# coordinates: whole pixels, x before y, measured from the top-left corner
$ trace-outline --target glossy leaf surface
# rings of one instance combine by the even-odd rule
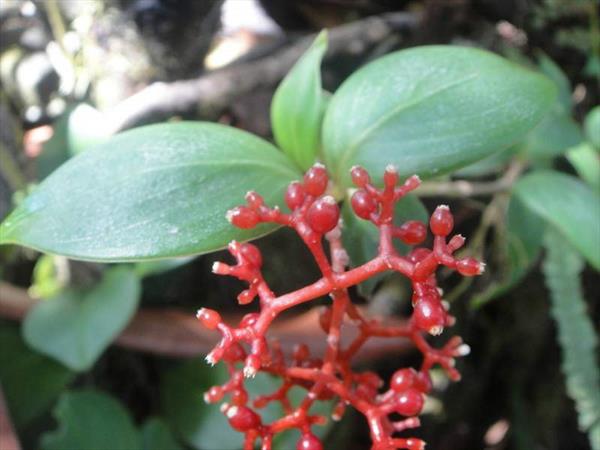
[[[311,46],[297,62],[281,83],[275,92],[271,106],[271,122],[275,139],[280,148],[292,158],[302,169],[306,170],[313,164],[320,146],[320,140],[321,124],[326,102],[325,96],[322,90],[320,69],[322,60],[327,48],[327,35],[324,30],[317,37]]]
[[[536,171],[522,178],[515,186],[514,192],[525,205],[548,222],[556,227],[566,238],[596,269],[600,270],[600,200],[600,196],[589,187],[575,177],[551,171]]]
[[[348,171],[353,165],[360,164],[373,174],[382,173],[385,166],[390,163],[396,164],[401,175],[407,176],[415,173],[423,177],[437,175],[465,166],[513,144],[539,122],[554,101],[556,90],[551,81],[541,75],[523,68],[489,52],[471,48],[444,46],[429,46],[409,49],[390,54],[371,63],[354,73],[335,93],[327,110],[323,126],[323,152],[330,171],[346,186],[350,186]]]
[[[231,226],[224,217],[227,210],[244,202],[244,194],[251,188],[262,194],[270,204],[280,204],[285,186],[292,180],[300,177],[292,162],[267,142],[245,132],[217,124],[183,122],[142,127],[115,136],[105,143],[85,152],[70,160],[43,182],[0,226],[0,243],[14,243],[79,259],[118,261],[181,256],[209,252],[223,247],[232,239],[244,240],[264,234],[274,228],[266,226],[242,231]]]

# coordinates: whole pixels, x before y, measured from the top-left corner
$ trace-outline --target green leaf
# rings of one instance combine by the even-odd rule
[[[600,106],[596,106],[588,113],[585,119],[584,123],[584,127],[586,138],[592,145],[596,150],[600,150]]]
[[[379,242],[379,232],[377,227],[369,221],[360,219],[353,211],[349,201],[345,201],[342,207],[342,214],[344,225],[343,241],[353,266],[361,265],[372,259],[377,253]],[[394,212],[394,223],[400,225],[409,220],[419,220],[428,224],[428,212],[418,197],[409,194],[398,203]],[[359,285],[360,291],[365,295],[369,295],[384,275],[373,277]],[[397,250],[404,254],[408,251],[409,247],[397,239],[394,243]]]
[[[183,447],[176,441],[169,428],[163,420],[156,417],[154,417],[147,420],[144,424],[141,430],[142,444],[142,450],[183,450]]]
[[[83,290],[70,289],[62,292],[56,297],[38,303],[27,315],[23,325],[23,334],[26,341],[31,347],[61,362],[72,370],[81,371],[89,369],[115,337],[122,331],[136,311],[140,293],[140,282],[132,270],[126,267],[115,267],[105,272],[103,280],[91,289]]]
[[[72,156],[78,154],[84,150],[107,140],[110,135],[104,126],[105,121],[101,113],[90,105],[80,103],[67,109],[53,124],[53,136],[45,142],[41,153],[35,160],[38,181],[44,179]]]
[[[565,112],[570,113],[572,108],[572,89],[571,84],[567,76],[561,68],[552,59],[542,52],[538,52],[537,56],[538,64],[540,71],[550,79],[553,81],[558,90],[558,96],[557,101]]]
[[[580,143],[583,139],[583,134],[579,126],[573,119],[570,114],[563,111],[557,103],[552,111],[529,133],[523,143],[523,149],[527,157],[534,159],[549,159],[560,155],[566,152],[570,148]]]
[[[0,226],[0,243],[13,243],[78,259],[117,261],[174,257],[209,252],[222,248],[232,239],[245,240],[259,236],[273,230],[272,226],[260,226],[252,230],[240,230],[230,225],[224,217],[227,210],[244,202],[244,194],[252,188],[263,195],[270,204],[281,203],[285,186],[292,180],[301,177],[292,162],[268,143],[245,132],[218,124],[183,122],[145,126],[114,136],[108,141],[71,159],[42,183]]]
[[[569,150],[566,155],[567,159],[575,169],[580,177],[594,189],[595,191],[600,193],[600,154],[596,151],[587,143],[582,143],[582,144]]]
[[[46,411],[61,392],[73,379],[75,374],[56,362],[30,349],[21,338],[18,327],[4,322],[0,322],[0,376],[0,383],[4,392],[11,415],[17,427],[22,427]]]
[[[527,207],[560,230],[569,241],[596,269],[600,270],[600,232],[600,196],[577,178],[557,172],[539,170],[524,177],[514,186],[514,194],[518,196]]]
[[[326,100],[322,91],[320,68],[322,59],[327,49],[327,31],[322,31],[317,37],[311,46],[297,62],[278,87],[274,95],[271,106],[271,121],[275,139],[280,148],[286,153],[303,169],[308,169],[314,162],[320,146],[320,136],[322,120],[325,108]]]
[[[65,276],[62,276],[57,268],[57,259],[62,258],[50,255],[41,255],[35,265],[33,272],[33,282],[28,290],[29,293],[32,297],[46,299],[58,295],[65,287],[68,281]]]
[[[562,352],[562,370],[565,375],[568,395],[574,400],[578,415],[580,430],[588,432],[593,450],[600,450],[600,373],[597,363],[597,354],[598,338],[591,320],[586,311],[587,306],[583,297],[580,275],[583,268],[583,262],[578,254],[566,241],[561,233],[551,229],[545,236],[545,245],[547,254],[543,269],[552,304],[551,313],[558,326],[558,339]]]
[[[540,121],[554,101],[556,89],[551,82],[541,75],[523,68],[489,52],[472,48],[445,46],[428,46],[409,49],[390,54],[371,63],[354,73],[334,94],[325,116],[323,127],[323,149],[325,160],[336,180],[346,186],[350,185],[349,169],[355,164],[362,165],[373,174],[382,174],[387,163],[396,163],[401,176],[417,174],[423,177],[437,175],[463,167],[511,145],[521,138]]]
[[[66,392],[62,395],[54,411],[54,415],[59,423],[59,428],[55,431],[44,434],[41,441],[41,450],[102,450],[106,449],[117,450],[136,450],[141,449],[140,437],[127,410],[115,399],[108,395],[97,391],[88,390]]]
[[[518,146],[514,146],[495,153],[485,158],[467,166],[453,173],[453,176],[464,178],[476,178],[491,175],[502,171],[508,162],[518,150]]]
[[[500,247],[502,251],[503,267],[498,271],[498,278],[486,289],[482,292],[474,295],[471,300],[471,307],[477,308],[504,294],[520,282],[537,259],[542,246],[542,231],[545,227],[544,221],[535,213],[525,206],[518,197],[512,195],[506,214],[506,232],[501,238]]]

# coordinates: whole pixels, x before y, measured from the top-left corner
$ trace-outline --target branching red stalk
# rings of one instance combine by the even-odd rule
[[[460,375],[455,366],[455,358],[467,354],[470,348],[455,336],[440,349],[431,347],[423,334],[438,335],[456,320],[448,313],[434,274],[440,264],[467,276],[479,275],[485,266],[473,258],[455,259],[452,253],[464,245],[465,239],[458,234],[447,240],[453,228],[453,218],[448,206],[439,206],[432,215],[429,225],[434,237],[433,249],[414,247],[406,256],[399,255],[393,244],[395,237],[415,247],[425,240],[427,232],[425,224],[411,220],[399,226],[393,225],[394,205],[421,183],[415,175],[398,186],[398,173],[392,165],[385,168],[383,190],[373,186],[366,171],[359,167],[352,168],[352,178],[358,189],[352,197],[352,207],[358,216],[373,223],[379,229],[380,239],[378,255],[359,267],[347,270],[349,260],[341,239],[342,224],[339,218],[339,209],[333,198],[325,194],[329,180],[324,167],[317,164],[306,173],[303,182],[290,183],[285,198],[291,214],[266,206],[261,196],[251,191],[246,196],[247,205],[230,210],[227,217],[236,227],[249,228],[267,222],[290,227],[296,231],[313,255],[322,274],[321,278],[309,286],[278,296],[272,292],[261,273],[262,255],[253,244],[232,242],[228,248],[238,263],[233,266],[218,261],[213,267],[214,273],[234,276],[249,283],[249,287],[238,296],[239,304],[246,304],[259,297],[260,312],[245,315],[237,327],[226,325],[216,311],[203,308],[197,314],[204,327],[221,331],[222,339],[206,358],[211,365],[223,360],[229,369],[230,380],[221,386],[214,386],[204,395],[207,402],[218,402],[227,394],[230,400],[221,408],[233,428],[245,434],[244,450],[252,450],[258,438],[264,450],[270,450],[274,434],[293,428],[298,428],[303,435],[297,445],[298,450],[321,450],[323,445],[311,431],[312,426],[324,423],[326,418],[308,414],[315,401],[333,399],[337,402],[332,414],[333,420],[340,420],[347,405],[351,405],[365,416],[370,428],[373,450],[422,449],[425,444],[421,439],[395,437],[396,433],[420,426],[418,415],[423,407],[424,397],[431,389],[429,371],[436,364],[441,366],[452,380],[459,381]],[[347,289],[385,271],[396,271],[409,278],[413,288],[413,313],[406,325],[386,325],[380,320],[365,317],[351,302]],[[322,358],[311,357],[307,346],[300,343],[295,350],[291,361],[287,362],[277,342],[267,342],[266,334],[272,322],[282,311],[329,294],[332,305],[324,308],[319,319],[327,340],[326,352]],[[370,337],[409,338],[424,356],[419,372],[411,368],[400,369],[392,375],[387,391],[381,392],[385,382],[374,372],[354,372],[349,361]],[[283,383],[275,392],[255,398],[251,405],[244,384],[245,378],[254,376],[259,370],[280,377]],[[281,402],[286,416],[266,425],[253,408],[259,409],[274,401]],[[359,329],[358,336],[345,348],[341,348],[341,330],[347,320]],[[300,405],[293,406],[286,395],[294,385],[308,390]],[[393,422],[389,415],[397,413],[406,418]],[[325,250],[323,236],[328,241],[329,259]]]

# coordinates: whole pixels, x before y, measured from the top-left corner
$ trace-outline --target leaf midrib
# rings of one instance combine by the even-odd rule
[[[452,88],[477,78],[481,75],[478,71],[446,85],[442,86],[426,95],[412,101],[405,103],[401,103],[387,113],[383,115],[370,126],[365,129],[349,146],[340,162],[337,172],[337,176],[338,181],[343,179],[343,175],[341,172],[347,164],[348,160],[352,158],[357,152],[360,145],[368,138],[371,133],[396,116],[401,113]]]

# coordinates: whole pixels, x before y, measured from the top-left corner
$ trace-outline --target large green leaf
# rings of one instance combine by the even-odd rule
[[[129,267],[117,267],[107,271],[102,281],[91,289],[85,290],[68,289],[62,292],[55,297],[38,303],[27,315],[23,327],[24,338],[29,345],[38,351],[54,358],[73,370],[83,371],[90,368],[105,349],[127,324],[136,310],[140,292],[140,281]]]
[[[5,394],[9,409],[17,427],[23,426],[46,410],[65,387],[69,383],[73,380],[75,374],[66,368],[52,360],[30,349],[22,340],[17,326],[0,322],[0,383]]]
[[[514,194],[518,196],[523,203],[548,222],[554,225],[572,244],[596,269],[600,270],[600,196],[577,178],[557,172],[540,170],[532,173],[521,179],[514,187]]]
[[[405,50],[388,55],[369,64],[355,73],[335,92],[327,109],[323,127],[323,142],[325,159],[336,179],[346,186],[350,185],[348,171],[355,164],[362,164],[373,174],[381,174],[387,164],[395,162],[401,175],[419,174],[424,177],[451,171],[483,158],[514,143],[538,123],[554,101],[557,90],[547,78],[486,51],[470,48],[443,46],[429,46]]]
[[[116,261],[180,256],[213,251],[223,247],[232,239],[247,239],[267,233],[273,227],[261,226],[253,230],[237,230],[225,220],[225,211],[243,202],[244,193],[255,188],[269,203],[281,203],[286,183],[301,176],[290,160],[266,142],[245,132],[217,124],[183,122],[142,127],[115,136],[108,141],[71,159],[43,182],[0,226],[0,243],[16,243],[51,253],[56,253],[79,259]]]
[[[550,230],[545,237],[545,243],[547,254],[543,269],[552,304],[551,312],[558,329],[558,339],[562,352],[562,370],[565,376],[568,395],[574,400],[578,414],[580,430],[588,433],[592,450],[600,450],[600,373],[597,363],[597,353],[598,339],[591,320],[586,311],[586,306],[581,287],[580,274],[583,268],[583,262],[578,254],[564,239],[560,232]]]
[[[324,30],[317,37],[312,45],[298,61],[281,83],[275,92],[271,106],[271,120],[274,136],[277,143],[302,169],[307,169],[313,164],[320,146],[320,138],[321,124],[325,108],[326,100],[322,90],[320,68],[322,59],[327,49],[327,35]]]
[[[92,390],[70,391],[62,395],[59,402],[54,410],[54,414],[59,424],[59,428],[55,431],[44,434],[41,441],[41,450],[137,450],[141,449],[140,437],[126,409],[115,399],[106,394]]]

